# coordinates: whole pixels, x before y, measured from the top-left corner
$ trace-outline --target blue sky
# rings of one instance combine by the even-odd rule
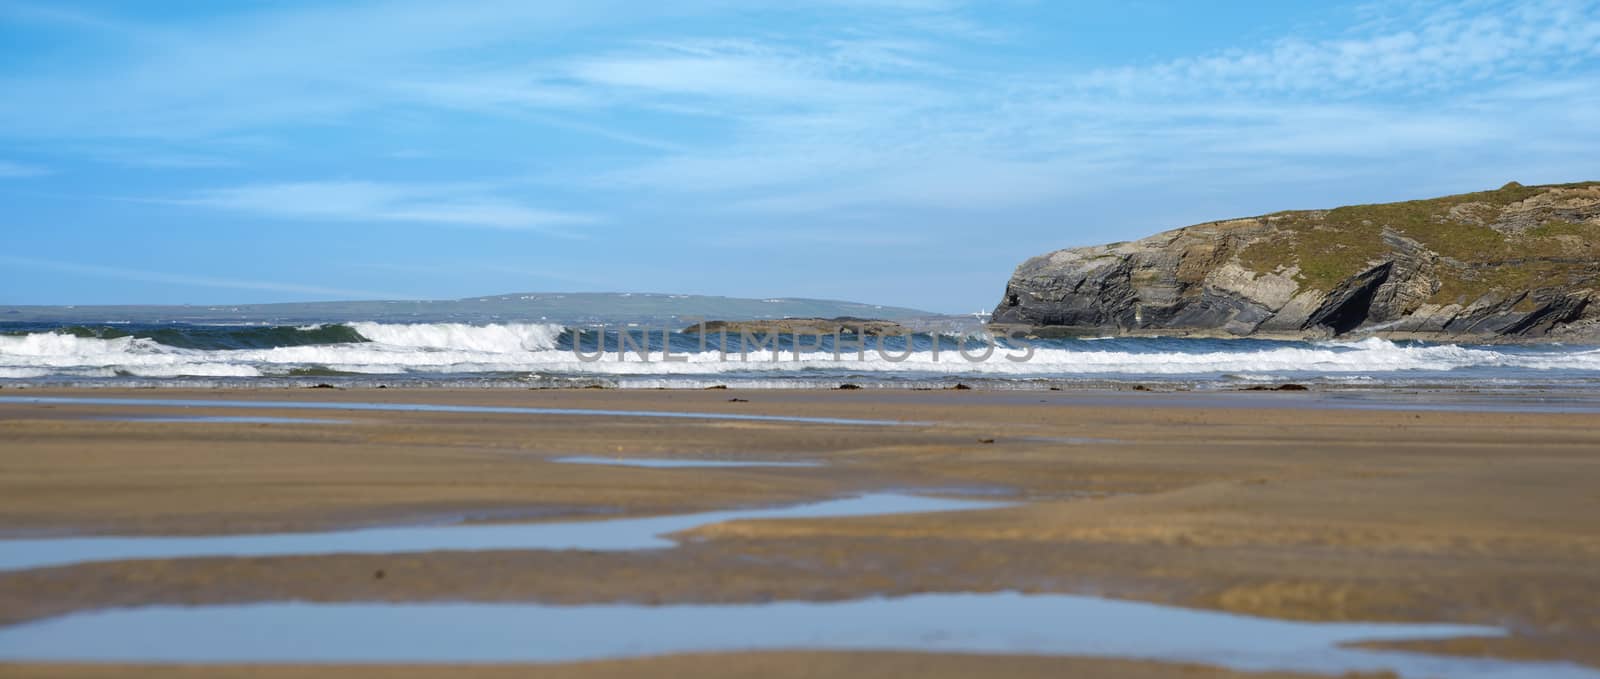
[[[1580,0],[1445,3],[1113,2],[902,0],[783,2],[544,0],[312,2],[0,2],[0,304],[212,303],[364,298],[447,298],[515,291],[632,291],[843,298],[963,313],[993,306],[1019,261],[1056,248],[1134,238],[1189,223],[1282,210],[1423,197],[1499,186],[1600,179],[1600,3]]]

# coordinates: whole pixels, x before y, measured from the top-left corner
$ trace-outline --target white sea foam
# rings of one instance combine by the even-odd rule
[[[0,379],[26,379],[42,377],[49,375],[50,371],[46,369],[34,368],[0,367]]]
[[[0,336],[0,357],[69,357],[127,353],[133,350],[136,340],[130,337],[111,339],[84,338],[69,334],[47,333],[35,333],[22,336]]]
[[[606,353],[597,361],[584,361],[571,351],[556,348],[563,328],[553,324],[402,324],[356,323],[351,326],[371,342],[231,350],[184,349],[135,338],[99,339],[52,333],[0,337],[0,379],[26,379],[54,375],[84,377],[123,375],[143,377],[286,375],[297,369],[318,368],[361,374],[532,373],[556,376],[713,376],[732,373],[794,379],[833,374],[984,376],[1007,378],[1138,375],[1261,377],[1313,373],[1334,377],[1365,373],[1440,373],[1472,367],[1600,372],[1600,350],[1568,348],[1536,351],[1447,345],[1407,347],[1383,340],[1262,347],[1258,344],[1197,343],[1190,351],[1127,351],[1103,343],[1038,346],[1026,361],[1007,360],[1022,351],[998,347],[985,361],[971,362],[954,350],[883,354],[869,350],[862,359],[850,352],[836,358],[832,352],[752,351],[745,357],[711,351],[672,355],[683,360],[667,361],[659,350],[643,361],[635,354]]]
[[[149,365],[133,367],[126,370],[128,374],[141,377],[169,377],[192,376],[223,377],[262,377],[262,371],[254,366],[234,363],[190,362],[165,365]]]
[[[350,324],[360,335],[373,342],[392,346],[418,348],[460,350],[490,353],[513,353],[551,349],[555,348],[564,327],[556,324],[504,324],[472,325],[456,323],[410,324],[390,324],[362,322]]]

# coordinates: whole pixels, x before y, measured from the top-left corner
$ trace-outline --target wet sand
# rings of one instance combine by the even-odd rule
[[[1113,677],[1120,679],[1235,679],[1299,679],[1308,676],[1277,672],[1235,673],[1204,666],[1095,659],[895,653],[811,653],[792,652],[691,655],[558,665],[464,666],[343,666],[336,669],[313,666],[121,666],[65,665],[0,666],[0,677],[36,677],[40,679],[96,679],[135,676],[170,677],[181,679],[303,679],[328,676],[395,679],[650,679],[661,677],[732,679],[830,679],[865,676],[946,678],[999,676],[1016,678]]]
[[[535,521],[638,516],[789,503],[885,489],[1019,502],[1015,507],[951,514],[729,523],[700,528],[676,549],[621,553],[521,551],[174,560],[87,564],[0,574],[0,625],[111,605],[307,600],[342,601],[748,602],[942,591],[1021,591],[1093,594],[1292,619],[1448,622],[1499,625],[1515,630],[1511,639],[1411,643],[1433,652],[1570,660],[1600,667],[1600,434],[1594,413],[1351,409],[1318,394],[1200,395],[862,391],[511,391],[381,390],[225,391],[28,389],[0,395],[372,402],[671,411],[916,421],[902,426],[550,415],[31,404],[0,403],[0,531],[8,535],[273,532],[426,521]],[[994,671],[1010,674],[1084,672],[1113,676],[1209,676],[1190,666],[1045,658],[941,657],[913,654],[783,653],[698,656],[543,667],[538,676],[906,674],[934,668],[948,676]],[[823,466],[671,469],[554,463],[575,456],[822,462]],[[345,424],[115,421],[101,418],[180,415],[333,418]],[[0,672],[90,677],[134,667],[12,665]],[[303,676],[321,669],[235,667],[240,676]],[[1411,405],[1452,404],[1422,396]]]

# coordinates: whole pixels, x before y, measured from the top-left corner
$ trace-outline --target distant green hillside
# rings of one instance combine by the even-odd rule
[[[573,323],[680,323],[689,318],[732,320],[846,316],[898,320],[939,316],[923,310],[840,301],[796,298],[753,299],[713,296],[647,293],[523,293],[449,300],[405,300],[226,305],[143,306],[126,305],[82,306],[0,306],[0,322],[53,323],[133,322],[138,323],[175,322],[204,323],[262,321],[297,323],[359,321],[404,322],[468,322],[519,321]]]
[[[1298,266],[1300,279],[1309,287],[1328,290],[1386,256],[1391,248],[1384,238],[1387,233],[1411,239],[1448,262],[1460,262],[1459,266],[1438,267],[1437,284],[1427,301],[1439,304],[1468,304],[1490,290],[1512,291],[1539,287],[1541,282],[1582,287],[1593,285],[1594,269],[1578,265],[1600,262],[1600,223],[1591,220],[1598,182],[1587,182],[1552,186],[1524,186],[1513,182],[1497,190],[1386,204],[1358,205],[1319,211],[1291,211],[1266,216],[1281,237],[1257,240],[1238,254],[1241,264],[1258,272]]]

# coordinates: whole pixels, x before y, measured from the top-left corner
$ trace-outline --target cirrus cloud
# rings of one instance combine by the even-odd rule
[[[401,184],[365,181],[315,181],[311,182],[263,183],[206,190],[183,199],[168,202],[248,213],[267,217],[298,220],[362,222],[407,222],[496,229],[531,230],[571,235],[560,228],[595,222],[593,215],[540,209],[515,201],[486,194],[480,186],[451,184]]]

